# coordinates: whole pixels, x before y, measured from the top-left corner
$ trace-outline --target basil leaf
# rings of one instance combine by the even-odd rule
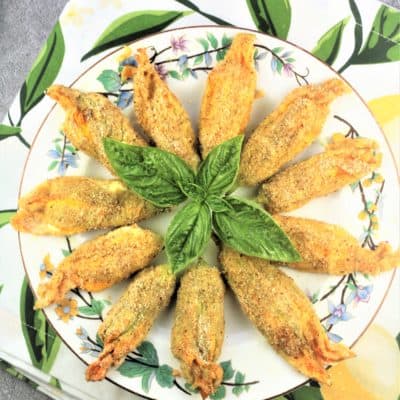
[[[168,228],[166,236],[166,252],[173,272],[176,273],[184,268],[190,263],[200,256],[211,235],[211,214],[208,208],[204,203],[194,202],[190,202],[176,214]]]
[[[182,192],[186,194],[187,197],[201,202],[205,199],[206,195],[206,194],[203,188],[197,184],[195,183],[191,183],[191,182],[181,186],[181,188]]]
[[[188,196],[180,189],[189,183],[193,183],[195,178],[193,170],[182,160],[178,157],[165,151],[151,147],[144,147],[134,146],[122,143],[106,137],[103,141],[105,152],[114,170],[123,182],[132,190],[150,202],[159,207],[167,207],[179,204],[184,201]]]
[[[266,211],[260,208],[257,204],[231,197],[225,199],[231,206],[233,210],[214,214],[213,220],[215,232],[224,243],[242,253],[250,256],[254,256],[270,260],[285,262],[289,262],[300,261],[300,256],[285,233]]]
[[[228,211],[233,209],[229,203],[224,199],[214,195],[206,198],[206,203],[210,208],[215,213]]]
[[[243,135],[239,135],[215,147],[207,156],[201,165],[196,178],[198,184],[202,186],[207,194],[221,195],[228,191],[233,185],[236,179],[239,167],[241,150],[244,137]]]

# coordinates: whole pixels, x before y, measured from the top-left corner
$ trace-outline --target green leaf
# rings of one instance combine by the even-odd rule
[[[195,57],[193,65],[195,66],[202,63],[204,59],[204,55],[202,54],[200,55],[199,55]]]
[[[283,63],[280,61],[282,60],[276,59],[277,67],[277,71],[280,75],[281,74],[283,66]]]
[[[174,217],[168,228],[166,236],[165,244],[167,256],[173,272],[177,273],[200,256],[211,235],[211,213],[206,205],[196,202],[190,202],[177,213]]]
[[[220,400],[225,398],[226,394],[226,390],[225,386],[221,385],[222,386],[219,386],[215,392],[208,397],[213,400]]]
[[[4,284],[0,284],[0,295],[4,287]]]
[[[182,73],[182,80],[186,79],[189,75],[190,77],[191,72],[190,74],[190,70],[189,68],[185,68]]]
[[[149,34],[157,32],[162,30],[178,19],[183,17],[192,13],[191,11],[179,11],[157,10],[144,10],[133,12],[123,15],[112,22],[103,32],[95,43],[92,49],[83,56],[81,62],[92,56],[110,48],[130,42]]]
[[[101,82],[105,90],[109,92],[114,92],[119,90],[121,86],[120,76],[119,75],[116,71],[108,69],[109,70],[103,70],[99,76],[97,78],[98,81]]]
[[[161,366],[156,370],[156,380],[161,387],[165,387],[172,388],[174,384],[173,369],[169,366],[165,364]]]
[[[237,371],[235,377],[235,381],[234,379],[235,384],[243,384],[245,380],[245,374],[244,374],[239,371]]]
[[[167,207],[179,204],[186,199],[186,195],[182,192],[181,187],[189,183],[194,183],[194,171],[181,159],[173,154],[153,147],[143,147],[127,145],[105,137],[103,141],[106,154],[114,170],[117,174],[128,187],[147,200],[159,207]]]
[[[351,17],[347,17],[337,23],[321,36],[312,52],[314,55],[323,61],[331,65],[335,61],[338,54],[344,29],[348,22]]]
[[[198,388],[194,388],[193,386],[188,383],[184,383],[186,384],[184,385],[186,390],[192,393],[198,393],[199,391],[199,389]]]
[[[223,47],[230,46],[232,42],[232,38],[227,36],[224,32],[224,35],[223,35],[221,43]]]
[[[206,198],[206,203],[214,213],[225,212],[233,209],[232,208],[231,205],[223,198],[221,198],[215,195],[210,196]]]
[[[79,313],[84,315],[87,316],[96,316],[99,314],[90,306],[82,306],[78,308]]]
[[[21,131],[21,128],[17,126],[9,126],[1,124],[0,125],[0,141],[12,136],[18,135]]]
[[[259,30],[271,35],[276,36],[283,39],[287,38],[290,26],[291,16],[291,8],[289,0],[278,0],[274,1],[266,0],[247,0],[247,5],[254,23]]]
[[[399,332],[396,337],[396,340],[400,351],[400,332]]]
[[[354,45],[353,56],[358,54],[359,51],[361,47],[363,38],[362,27],[362,23],[361,16],[358,9],[357,4],[354,0],[349,0],[349,5],[355,21],[354,32]]]
[[[51,171],[55,169],[59,163],[59,161],[55,160],[51,162],[48,167],[48,171]]]
[[[237,175],[239,167],[241,150],[244,137],[243,135],[239,135],[215,147],[207,156],[200,166],[200,167],[196,180],[204,189],[208,195],[221,195],[225,193],[234,185]]]
[[[181,80],[182,79],[180,74],[176,71],[174,70],[170,70],[172,71],[168,71],[168,75],[173,78],[179,80]]]
[[[207,38],[213,48],[216,49],[218,46],[218,41],[217,39],[212,33],[208,32],[207,34]]]
[[[11,218],[16,214],[16,210],[1,210],[0,213],[0,228],[8,224],[9,223]]]
[[[59,380],[56,378],[52,376],[49,382],[50,385],[57,389],[62,390],[62,388]]]
[[[202,11],[202,10],[192,2],[188,0],[174,0],[177,2],[185,6],[217,24],[227,26],[233,26],[230,23],[216,16],[207,13]]]
[[[104,345],[103,342],[98,333],[96,333],[96,342],[102,349]]]
[[[400,12],[392,8],[381,5],[376,15],[370,32],[364,46],[359,54],[354,56],[350,61],[354,64],[369,64],[396,61],[400,60]]]
[[[256,203],[242,200],[237,198],[230,197],[225,200],[232,206],[233,210],[214,214],[213,223],[215,232],[224,243],[242,253],[250,256],[254,256],[270,260],[285,262],[300,261],[300,256],[285,233],[267,212],[259,207]]]
[[[144,360],[153,366],[158,367],[159,363],[157,352],[154,346],[151,342],[147,341],[145,341],[139,346],[138,346],[137,350],[142,356]]]
[[[220,50],[217,52],[216,59],[218,61],[220,61],[224,59],[226,54],[226,50]]]
[[[293,400],[323,400],[321,393],[319,388],[315,387],[304,386],[300,388],[291,393]]]
[[[66,257],[70,255],[71,253],[69,250],[63,249],[61,251],[64,257]]]
[[[39,369],[46,373],[50,371],[58,351],[61,341],[51,326],[50,326],[41,310],[33,310],[34,304],[34,299],[33,294],[25,278],[22,285],[20,300],[20,310],[21,326],[32,364]]]
[[[149,371],[152,372],[155,370],[151,367],[134,362],[130,361],[125,361],[121,366],[116,369],[121,373],[121,375],[131,378],[141,376],[147,372]]]
[[[20,93],[21,120],[44,96],[44,92],[54,81],[57,76],[61,66],[65,52],[65,48],[63,36],[59,22],[57,22],[47,40],[46,44],[37,58],[28,76],[22,86]]]
[[[206,195],[206,194],[204,190],[200,185],[193,183],[189,183],[181,187],[181,190],[191,199],[196,200],[201,202],[201,201],[205,199]]]
[[[208,51],[209,49],[209,44],[207,40],[203,38],[200,38],[196,40],[201,44],[205,51]]]
[[[219,363],[223,370],[223,381],[227,381],[233,378],[235,372],[232,367],[231,360],[223,362]]]
[[[143,390],[147,393],[149,392],[150,388],[150,380],[153,374],[154,374],[154,370],[150,369],[148,369],[142,374],[142,378],[141,385]]]

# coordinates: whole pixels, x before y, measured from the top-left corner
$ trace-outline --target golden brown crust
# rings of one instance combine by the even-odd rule
[[[263,181],[278,171],[280,167],[292,159],[309,145],[319,135],[328,115],[330,103],[336,98],[350,90],[348,86],[340,79],[330,79],[318,85],[306,85],[292,91],[282,102],[256,129],[244,146],[239,176],[239,181],[245,185],[255,185]]]
[[[38,292],[38,298],[34,308],[38,309],[46,307],[51,304],[62,300],[66,293],[73,288],[79,288],[90,291],[100,291],[110,287],[128,277],[133,273],[147,266],[162,248],[162,240],[160,236],[149,230],[145,230],[135,225],[120,228],[86,242],[81,245],[62,261],[49,281],[39,285]]]
[[[158,147],[175,154],[184,160],[195,169],[199,163],[199,158],[194,146],[196,140],[189,116],[178,99],[171,91],[150,62],[145,49],[139,49],[136,57],[139,65],[134,74],[134,107],[136,116],[138,121],[145,131],[148,136],[152,138]]]
[[[325,364],[348,358],[354,355],[346,346],[330,342],[325,331],[321,325],[308,299],[291,278],[286,275],[278,268],[259,258],[246,256],[226,247],[220,254],[220,259],[230,286],[234,292],[244,312],[277,352],[285,358],[288,362],[302,373],[321,382],[329,382],[329,373],[324,369]]]
[[[374,252],[361,247],[356,238],[349,234],[346,230],[339,226],[318,221],[311,219],[273,215],[276,221],[287,234],[298,251],[301,255],[302,261],[294,263],[284,263],[292,268],[318,273],[336,274],[341,275],[353,272],[360,272],[368,274],[377,274],[394,268],[400,264],[400,250],[393,252],[389,243],[380,243]]]
[[[180,360],[183,377],[194,387],[200,389],[201,395],[205,398],[216,391],[222,380],[223,374],[222,368],[216,363],[221,351],[224,335],[224,285],[219,272],[217,268],[203,264],[190,268],[182,278],[178,293],[174,324],[171,339],[171,349],[174,356]]]
[[[18,231],[41,235],[70,235],[97,229],[106,229],[134,223],[151,217],[157,214],[160,210],[128,189],[118,180],[105,180],[74,176],[60,177],[46,181],[38,186],[31,192],[20,198],[18,211],[11,221],[12,226]]]
[[[324,152],[313,156],[304,161],[298,163],[275,175],[261,186],[258,199],[270,212],[275,213],[289,211],[300,207],[315,198],[327,195],[345,186],[358,180],[368,173],[378,168],[381,163],[382,154],[377,152],[378,145],[374,140],[363,138],[345,139],[329,144]]]
[[[86,369],[86,380],[96,381],[103,379],[111,366],[118,366],[129,352],[133,351],[146,337],[159,313],[167,306],[173,293],[175,285],[175,277],[168,265],[163,265],[143,270],[134,278],[117,303],[114,304],[99,328],[98,333],[103,342],[104,347],[97,360]]]
[[[256,92],[256,73],[253,60],[255,35],[240,33],[234,37],[232,44],[223,61],[219,62],[208,76],[207,82],[201,106],[199,125],[199,137],[202,148],[203,158],[216,146],[227,140],[244,133],[245,128],[249,122],[252,105],[254,101]]]
[[[139,146],[147,146],[146,142],[132,127],[128,119],[117,106],[113,104],[103,95],[96,93],[86,93],[60,85],[53,85],[45,93],[59,103],[66,113],[66,117],[63,126],[63,131],[74,146],[100,162],[114,174],[113,170],[104,151],[102,140],[107,137],[129,144]]]

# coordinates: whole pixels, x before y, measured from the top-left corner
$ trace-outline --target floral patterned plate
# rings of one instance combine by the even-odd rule
[[[393,159],[379,127],[359,95],[353,93],[335,101],[320,137],[299,158],[321,150],[333,134],[340,132],[351,137],[362,136],[371,137],[378,141],[384,156],[381,169],[336,193],[313,201],[291,214],[314,218],[342,225],[358,238],[363,245],[372,248],[381,240],[395,241],[399,224],[398,217],[399,191]],[[121,85],[119,73],[122,65],[135,64],[135,50],[146,46],[161,75],[184,104],[196,126],[207,74],[217,62],[225,56],[226,48],[239,29],[213,26],[179,29],[155,34],[109,54],[93,65],[73,82],[72,86],[85,91],[103,92],[124,111],[135,125],[130,84]],[[276,354],[261,335],[251,325],[243,315],[232,294],[228,289],[225,302],[226,318],[225,341],[220,359],[224,372],[223,384],[211,398],[254,400],[272,398],[304,383],[306,379]],[[392,280],[394,272],[388,272],[373,278],[360,274],[339,277],[297,272],[288,269],[287,272],[308,295],[331,339],[352,345],[367,328],[382,303]],[[300,85],[319,82],[337,75],[333,70],[303,50],[289,43],[257,32],[254,64],[258,71],[258,86],[266,95],[255,102],[247,132],[251,132],[264,117],[274,109],[288,92]],[[108,379],[121,387],[147,398],[162,399],[175,399],[200,398],[182,379],[173,377],[173,369],[178,368],[178,363],[170,353],[170,334],[173,312],[173,304],[158,320],[146,341],[135,351],[131,353],[120,367],[109,372]],[[82,175],[96,177],[110,177],[103,167],[74,148],[60,130],[65,115],[59,106],[54,106],[45,118],[37,134],[27,159],[21,184],[21,193],[25,194],[42,181],[60,175]],[[111,304],[117,300],[127,283],[126,282],[98,294],[74,290],[64,303],[45,310],[46,316],[65,343],[85,363],[92,362],[102,347],[96,336],[96,331]],[[58,262],[81,243],[102,233],[92,232],[67,238],[39,237],[23,234],[19,236],[22,258],[33,290],[37,289],[40,279],[47,274],[41,261],[48,252],[54,262]],[[160,216],[142,224],[163,234],[173,213]],[[211,243],[204,257],[211,263],[216,263],[216,249]]]

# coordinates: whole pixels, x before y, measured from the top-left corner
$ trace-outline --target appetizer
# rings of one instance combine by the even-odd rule
[[[143,138],[133,129],[128,119],[117,106],[113,104],[104,96],[98,93],[84,93],[77,90],[60,85],[53,85],[45,93],[59,103],[66,113],[66,117],[62,128],[67,137],[73,145],[101,163],[113,174],[113,170],[104,151],[103,146],[102,139],[108,137],[129,144],[139,146],[146,146],[147,144]]]
[[[203,399],[216,391],[222,380],[223,371],[220,365],[216,363],[221,351],[224,335],[224,285],[218,269],[204,264],[200,264],[189,269],[182,278],[178,292],[174,324],[172,332],[171,345],[172,352],[176,358],[180,360],[182,374],[191,386],[199,389]]]
[[[125,279],[135,272],[147,266],[162,248],[162,240],[160,236],[149,230],[145,230],[135,225],[117,229],[82,244],[61,262],[49,281],[39,285],[38,292],[38,298],[35,305],[36,309],[44,308],[53,303],[61,301],[69,290],[78,288],[94,292],[104,290]],[[49,257],[45,257],[45,263],[49,271],[54,269],[50,262]]]
[[[225,247],[220,254],[220,259],[229,284],[236,296],[243,311],[256,327],[267,339],[273,348],[293,366],[305,375],[324,383],[329,382],[329,375],[325,368],[326,364],[354,356],[351,350],[342,344],[331,343],[309,300],[296,285],[293,280],[267,261],[259,258],[246,256]]]
[[[240,33],[234,37],[233,41],[224,59],[215,66],[208,76],[207,82],[201,105],[199,125],[199,136],[203,158],[216,146],[242,133],[248,124],[252,107],[256,92],[256,72],[253,59],[255,35]]]
[[[275,220],[287,234],[296,248],[299,252],[302,258],[300,262],[284,264],[292,268],[317,273],[336,274],[341,275],[353,272],[358,272],[374,275],[394,268],[400,264],[400,250],[393,252],[389,243],[380,243],[374,251],[361,247],[357,239],[350,235],[346,230],[339,226],[318,221],[311,219],[274,215]]]
[[[317,85],[306,85],[293,90],[283,101],[257,128],[244,146],[239,177],[240,182],[245,185],[256,185],[274,174],[285,164],[292,159],[312,143],[320,133],[328,116],[330,103],[339,96],[350,91],[349,87],[340,79],[331,79]]]
[[[118,366],[130,352],[136,349],[146,337],[158,315],[169,303],[175,287],[175,276],[167,264],[146,269],[135,276],[119,300],[113,306],[98,329],[98,334],[102,341],[104,346],[97,360],[88,366],[86,373],[86,379],[92,381],[103,380],[110,366]]]
[[[31,192],[20,198],[18,211],[11,221],[12,226],[18,231],[40,235],[70,235],[97,229],[113,228],[124,225],[128,225],[153,216],[160,210],[125,187],[120,180],[107,180],[73,176],[55,178],[44,182],[38,186]]]
[[[324,152],[313,156],[304,161],[298,163],[275,175],[262,185],[259,192],[258,199],[270,212],[275,213],[289,211],[300,207],[315,198],[327,195],[341,188],[358,180],[370,172],[378,168],[381,163],[382,154],[377,151],[378,145],[374,140],[363,138],[352,139],[348,138],[330,143]]]
[[[195,149],[195,142],[196,140],[189,116],[183,106],[161,78],[155,68],[150,62],[145,49],[139,49],[136,58],[139,65],[134,75],[134,108],[136,117],[139,123],[143,128],[145,132],[155,143],[159,148],[175,154],[184,160],[195,169],[198,165],[199,159]]]

